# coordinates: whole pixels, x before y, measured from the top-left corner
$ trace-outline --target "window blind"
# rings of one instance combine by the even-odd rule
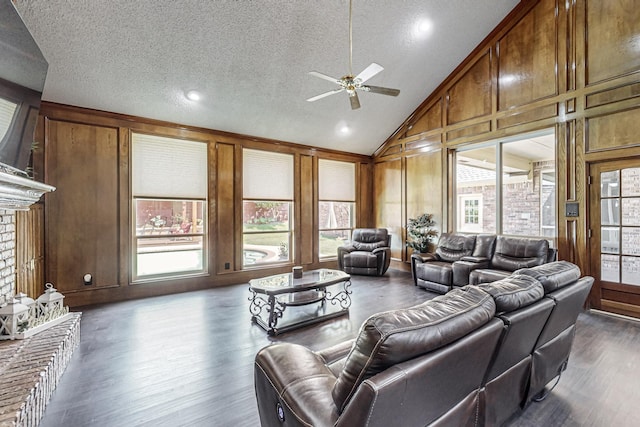
[[[355,163],[320,159],[318,162],[319,200],[344,201],[355,201],[356,197],[355,182]]]
[[[12,122],[17,106],[17,104],[4,99],[0,97],[0,141],[4,137],[8,130]]]
[[[243,149],[243,198],[248,199],[287,200],[293,200],[293,185],[294,181],[293,176],[293,155],[249,149]]]
[[[134,196],[184,198],[207,198],[207,147],[206,143],[134,133],[132,137],[132,190]]]

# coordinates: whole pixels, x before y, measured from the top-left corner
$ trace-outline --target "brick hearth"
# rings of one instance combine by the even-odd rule
[[[11,426],[37,426],[44,412],[46,406],[75,349],[80,343],[80,325],[81,313],[72,313],[71,318],[32,337],[23,340],[7,341],[0,342],[0,427]]]

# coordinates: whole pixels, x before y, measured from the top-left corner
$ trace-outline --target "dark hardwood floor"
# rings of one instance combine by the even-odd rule
[[[270,338],[259,326],[250,323],[248,284],[83,308],[81,342],[48,405],[41,423],[42,427],[74,426],[259,426],[253,386],[253,360],[257,350],[273,342],[288,341],[319,349],[355,336],[361,323],[374,312],[410,306],[436,295],[413,286],[409,273],[391,270],[382,278],[356,276],[352,278],[353,302],[349,315]],[[636,425],[640,419],[640,372],[638,358],[640,351],[640,323],[593,313],[580,314],[576,339],[569,365],[559,384],[545,401],[531,405],[521,414],[508,422],[508,426],[617,426]]]

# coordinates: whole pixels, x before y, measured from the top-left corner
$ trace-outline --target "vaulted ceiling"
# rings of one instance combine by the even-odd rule
[[[340,93],[312,102],[305,99],[336,88],[331,82],[309,75],[311,70],[339,78],[349,72],[349,0],[215,0],[14,0],[15,5],[49,63],[43,99],[48,101],[325,148],[371,155],[423,101],[517,4],[520,0],[353,0],[353,71],[356,75],[374,61],[385,69],[369,80],[368,84],[401,89],[398,97],[359,92],[361,109],[351,110],[347,93]],[[184,94],[194,89],[202,95],[200,101],[190,101]]]

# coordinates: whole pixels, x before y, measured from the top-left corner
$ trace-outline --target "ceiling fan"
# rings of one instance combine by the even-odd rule
[[[346,91],[349,96],[351,107],[354,110],[360,108],[360,104],[357,91],[362,91],[392,96],[397,96],[401,90],[389,88],[369,85],[364,85],[365,82],[383,70],[384,68],[375,62],[371,64],[356,76],[353,75],[352,68],[352,0],[350,0],[349,5],[349,73],[338,79],[313,70],[309,74],[337,84],[339,88],[307,99],[307,101],[312,102],[340,92]]]

